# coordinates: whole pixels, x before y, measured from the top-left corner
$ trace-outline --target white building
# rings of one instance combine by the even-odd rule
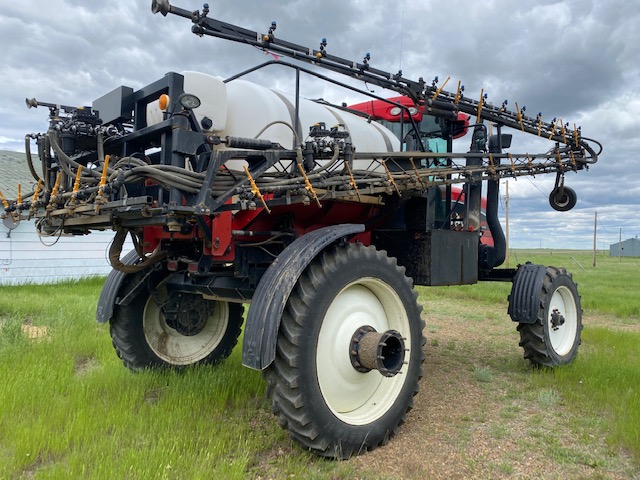
[[[18,222],[6,219],[0,223],[0,285],[12,285],[30,283],[41,284],[92,276],[103,276],[108,274],[111,268],[107,260],[107,250],[114,235],[112,231],[96,232],[82,236],[66,236],[40,237],[36,230],[34,221],[23,219]],[[0,151],[0,190],[7,199],[17,197],[17,184],[21,183],[23,195],[31,191],[35,182],[29,171],[24,153]],[[123,248],[124,253],[132,248],[130,243]],[[0,215],[4,214],[4,207],[0,201]]]

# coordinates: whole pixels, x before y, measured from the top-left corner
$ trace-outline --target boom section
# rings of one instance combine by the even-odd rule
[[[451,92],[444,90],[444,84],[439,87],[437,75],[430,85],[421,77],[416,81],[403,77],[401,69],[395,74],[372,67],[370,54],[366,53],[361,63],[327,53],[327,41],[323,37],[318,50],[280,39],[275,36],[276,22],[272,22],[271,26],[266,34],[228,23],[208,16],[210,11],[208,4],[204,4],[202,11],[190,11],[171,5],[169,0],[152,0],[152,9],[153,13],[161,13],[165,16],[170,13],[191,20],[193,24],[192,33],[201,36],[210,36],[248,45],[314,65],[374,85],[408,96],[417,103],[426,107],[425,113],[437,116],[449,117],[459,112],[466,113],[477,119],[477,124],[484,120],[513,128],[529,134],[540,136],[584,152],[573,156],[575,161],[582,164],[597,162],[598,154],[582,136],[579,128],[575,126],[572,130],[569,123],[563,124],[562,119],[554,118],[551,122],[543,121],[541,112],[535,117],[526,116],[526,107],[515,111],[508,110],[506,101],[499,107],[486,102],[486,97],[482,92],[478,100],[472,99],[464,95],[464,88],[459,82],[457,91]]]

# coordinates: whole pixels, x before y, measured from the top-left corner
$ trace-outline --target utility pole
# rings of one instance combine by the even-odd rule
[[[505,201],[506,223],[506,268],[509,268],[509,193],[508,180],[506,180],[506,196]]]
[[[621,247],[622,239],[622,229],[620,226],[619,233],[619,261],[621,261],[621,253],[622,245]]]
[[[595,211],[594,220],[594,227],[593,248],[593,267],[596,267],[597,244],[596,242],[597,228],[597,210]]]

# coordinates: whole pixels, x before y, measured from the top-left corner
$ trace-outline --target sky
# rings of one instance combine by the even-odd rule
[[[510,245],[514,248],[593,248],[594,214],[598,212],[597,249],[604,249],[616,241],[640,235],[640,30],[640,2],[624,0],[485,0],[411,1],[403,0],[275,0],[210,0],[211,17],[265,33],[274,19],[277,23],[276,37],[317,49],[322,38],[327,37],[327,52],[360,62],[367,51],[371,54],[371,65],[413,79],[451,76],[451,89],[461,80],[468,96],[478,97],[481,89],[488,93],[488,101],[498,105],[507,98],[510,105],[526,105],[528,114],[543,112],[544,118],[560,117],[582,127],[583,135],[600,141],[605,148],[598,162],[587,171],[566,174],[566,183],[579,194],[576,208],[564,213],[553,211],[548,202],[555,175],[509,179],[509,215]],[[171,71],[198,70],[225,78],[272,58],[254,47],[191,34],[191,22],[176,16],[152,15],[149,0],[0,0],[0,149],[24,151],[24,134],[46,131],[47,109],[26,109],[25,97],[61,104],[86,105],[122,84],[138,89]],[[309,77],[302,77],[302,95],[308,98],[323,98],[334,103],[357,103],[365,98]],[[250,78],[257,83],[284,91],[295,91],[290,71],[271,67]],[[515,132],[510,153],[542,153],[553,147],[552,143]],[[171,0],[174,5],[189,10],[202,9],[202,4],[193,0]],[[469,137],[455,142],[455,151],[467,151]],[[392,97],[396,93],[369,86],[377,95]],[[506,206],[503,198],[500,213],[504,224]]]

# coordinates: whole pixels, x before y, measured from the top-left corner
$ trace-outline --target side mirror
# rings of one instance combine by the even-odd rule
[[[511,147],[512,138],[512,134],[507,134],[503,133],[500,138],[501,142],[501,147],[504,149]],[[489,151],[493,151],[498,148],[500,144],[498,135],[492,135],[489,139]]]
[[[449,120],[445,121],[443,125],[442,130],[444,136],[450,136],[455,139],[465,136],[467,134],[469,127],[469,123],[468,119],[466,120],[461,120],[453,121]]]

